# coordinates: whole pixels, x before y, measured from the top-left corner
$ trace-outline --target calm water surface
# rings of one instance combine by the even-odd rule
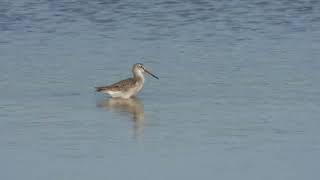
[[[13,1],[5,0],[0,2],[0,159],[0,179],[50,179],[54,180],[121,179],[259,179],[263,180],[278,179],[285,180],[315,179],[320,178],[318,169],[320,160],[320,82],[320,1],[314,0],[251,1],[247,0],[162,1],[96,0],[87,1],[45,0],[27,0]],[[108,84],[130,76],[131,65],[140,61],[160,78],[160,81],[149,77],[139,98],[126,101],[111,100],[106,96],[94,92],[94,86]]]

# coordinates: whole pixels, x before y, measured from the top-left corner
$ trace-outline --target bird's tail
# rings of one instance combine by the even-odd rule
[[[100,92],[107,89],[107,87],[95,87],[96,91],[99,92]]]

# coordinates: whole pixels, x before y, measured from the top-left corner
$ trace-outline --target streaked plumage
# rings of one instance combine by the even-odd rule
[[[111,85],[107,86],[96,87],[96,91],[111,95],[113,97],[121,98],[125,98],[126,99],[131,97],[137,95],[142,88],[144,84],[144,77],[143,73],[146,72],[152,76],[158,79],[158,77],[149,72],[141,63],[138,63],[133,65],[132,70],[133,76],[134,77],[123,80],[120,81]]]

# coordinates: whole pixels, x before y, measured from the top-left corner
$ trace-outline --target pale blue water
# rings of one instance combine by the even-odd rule
[[[312,0],[251,1],[247,0],[177,1],[110,1],[23,0],[13,1],[0,1],[0,160],[0,179],[60,180],[115,179],[237,179],[282,180],[319,179],[320,145],[320,70],[320,1]],[[94,92],[94,86],[109,84],[129,76],[132,63],[141,62],[158,76],[160,80],[149,77],[137,101],[123,102],[113,102],[106,96]]]

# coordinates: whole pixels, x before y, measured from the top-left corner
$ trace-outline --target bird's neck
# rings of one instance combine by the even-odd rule
[[[133,74],[135,80],[136,78],[136,80],[141,82],[144,83],[144,79],[145,81],[143,73],[140,71],[134,71]]]

